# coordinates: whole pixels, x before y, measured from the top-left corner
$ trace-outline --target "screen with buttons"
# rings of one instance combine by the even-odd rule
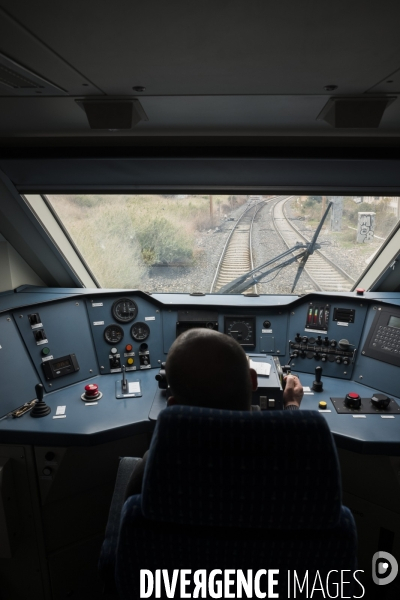
[[[363,355],[371,357],[400,367],[400,310],[392,308],[379,308],[375,317],[370,331],[363,349]]]

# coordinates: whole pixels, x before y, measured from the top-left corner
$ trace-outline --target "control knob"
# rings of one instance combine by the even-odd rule
[[[385,395],[383,394],[374,394],[371,399],[371,404],[372,402],[373,406],[379,409],[387,409],[390,404],[391,399]]]
[[[345,400],[345,404],[348,408],[355,409],[359,409],[361,406],[361,398],[358,393],[353,392],[351,392],[346,395]]]
[[[321,360],[322,362],[326,362],[328,357],[329,356],[325,353],[322,353],[321,356]]]
[[[333,348],[334,348],[338,345],[337,344],[336,340],[332,339],[330,342],[330,346]]]
[[[316,342],[317,345],[322,345],[322,339],[320,335],[318,335]]]
[[[338,343],[340,349],[344,350],[345,351],[349,351],[350,345],[349,341],[346,339],[340,339]]]
[[[323,343],[325,346],[329,346],[330,342],[329,341],[329,337],[327,336],[325,336]]]
[[[308,336],[303,336],[301,339],[301,340],[303,344],[307,344],[308,342]]]

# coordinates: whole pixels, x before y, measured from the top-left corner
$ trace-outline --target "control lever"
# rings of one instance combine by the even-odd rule
[[[160,390],[161,389],[166,390],[168,387],[168,383],[167,381],[165,367],[166,363],[162,361],[160,370],[155,377],[155,378],[158,382],[158,386]]]
[[[291,353],[290,358],[290,359],[288,364],[282,366],[282,372],[281,381],[282,389],[284,390],[286,386],[286,381],[285,377],[291,374],[291,367],[290,363],[296,356],[292,354]]]
[[[315,369],[315,379],[313,383],[312,390],[316,392],[321,392],[323,389],[323,384],[321,380],[322,374],[322,367],[318,366]]]
[[[39,383],[35,386],[35,390],[37,398],[37,402],[30,412],[31,417],[38,418],[43,417],[47,415],[51,412],[51,408],[45,403],[43,399],[44,391],[43,385]]]
[[[126,370],[126,366],[124,365],[122,365],[122,379],[121,383],[122,391],[125,392],[127,391],[127,387]]]

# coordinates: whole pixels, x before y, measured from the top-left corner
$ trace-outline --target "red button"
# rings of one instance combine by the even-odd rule
[[[89,384],[85,386],[85,392],[86,396],[90,397],[91,396],[96,396],[98,393],[98,385],[96,384]]]
[[[364,295],[365,289],[361,288],[357,288],[356,290],[356,294],[359,295]]]
[[[355,399],[356,399],[360,396],[357,393],[351,392],[348,395],[348,397]]]
[[[131,352],[133,347],[132,346],[131,344],[127,344],[125,348],[126,352]]]

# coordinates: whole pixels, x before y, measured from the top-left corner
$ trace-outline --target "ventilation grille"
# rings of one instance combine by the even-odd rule
[[[66,91],[51,83],[20,65],[6,56],[0,53],[0,96],[8,95],[19,96],[33,95],[39,93],[46,95],[66,95]]]
[[[36,89],[42,87],[30,80],[9,69],[2,65],[0,65],[0,83],[14,89]]]

